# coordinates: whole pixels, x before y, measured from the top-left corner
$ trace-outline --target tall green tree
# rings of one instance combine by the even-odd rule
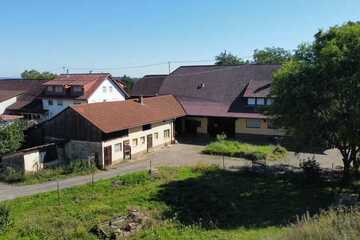
[[[36,80],[53,80],[58,75],[48,72],[40,72],[36,70],[32,69],[33,70],[25,70],[21,75],[21,76],[23,79]]]
[[[284,48],[274,47],[268,47],[261,50],[256,49],[254,50],[253,59],[254,63],[261,64],[282,64],[290,60],[292,56],[291,51],[283,49]]]
[[[19,149],[24,141],[24,134],[23,132],[25,128],[25,124],[23,121],[19,120],[9,124],[0,126],[0,156],[5,154],[14,152]]]
[[[215,58],[216,62],[214,63],[217,65],[234,65],[243,64],[247,62],[245,61],[239,57],[229,52],[225,51],[223,52],[222,52],[218,55]]]
[[[272,87],[272,94],[274,101],[269,112],[274,117],[277,124],[284,127],[290,135],[294,136],[304,144],[319,144],[326,147],[339,149],[342,155],[345,177],[350,176],[351,170],[358,171],[360,164],[358,156],[360,149],[360,22],[350,22],[343,25],[332,27],[326,31],[318,31],[312,44],[300,45],[295,54],[294,59],[284,64],[282,68],[274,75],[274,81]]]

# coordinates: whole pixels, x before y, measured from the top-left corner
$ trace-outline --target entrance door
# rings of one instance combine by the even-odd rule
[[[110,146],[108,146],[104,148],[104,163],[105,167],[113,165],[112,164],[112,147]]]
[[[147,135],[147,150],[149,153],[149,151],[153,146],[153,138],[152,134],[148,134],[150,135]]]

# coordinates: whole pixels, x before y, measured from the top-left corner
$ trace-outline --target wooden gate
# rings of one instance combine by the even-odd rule
[[[149,153],[149,151],[153,146],[153,138],[152,134],[148,134],[150,135],[147,135],[147,150]]]
[[[112,147],[110,146],[108,146],[104,148],[104,163],[105,167],[113,165],[112,164]]]

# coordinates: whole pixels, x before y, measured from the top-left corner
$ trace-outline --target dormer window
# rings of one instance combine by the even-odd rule
[[[256,103],[256,99],[254,98],[248,98],[248,105],[255,105]]]
[[[73,91],[79,93],[77,92],[82,92],[82,87],[80,86],[73,86]]]
[[[62,93],[63,91],[63,86],[55,86],[55,92],[58,93]]]
[[[265,99],[263,98],[257,98],[257,99],[256,103],[257,101],[257,105],[264,105],[265,103]]]

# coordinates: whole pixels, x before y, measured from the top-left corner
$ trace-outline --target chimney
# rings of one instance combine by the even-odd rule
[[[142,94],[139,98],[139,102],[142,106],[144,103],[144,98]]]

